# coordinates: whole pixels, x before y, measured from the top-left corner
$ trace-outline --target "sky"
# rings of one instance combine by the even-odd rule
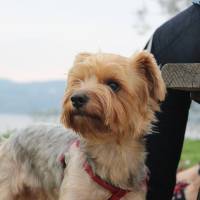
[[[76,54],[83,51],[92,52],[100,51],[121,54],[125,56],[130,56],[137,50],[142,49],[155,28],[160,25],[163,17],[158,17],[154,11],[150,19],[153,25],[151,29],[145,34],[139,34],[134,25],[135,23],[140,24],[135,17],[134,13],[142,6],[142,0],[85,0],[38,0],[0,0],[0,79],[9,79],[22,82],[31,81],[59,79],[66,79],[66,75],[73,62],[73,60]],[[156,10],[160,9],[151,3],[149,6]]]

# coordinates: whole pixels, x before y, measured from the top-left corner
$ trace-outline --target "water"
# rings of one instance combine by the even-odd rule
[[[12,114],[0,114],[0,134],[10,130],[19,129],[27,127],[27,126],[39,123],[59,123],[59,116],[40,116],[30,115]]]
[[[0,114],[0,134],[3,133],[4,133],[9,130],[24,128],[24,127],[38,123],[59,123],[59,116],[43,116],[29,115],[9,114]],[[186,132],[186,136],[187,138],[196,139],[200,139],[200,105],[196,104],[192,106],[194,107],[193,108],[192,111],[189,116],[189,120],[187,126]]]

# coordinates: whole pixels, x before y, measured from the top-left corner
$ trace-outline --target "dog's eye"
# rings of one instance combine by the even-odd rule
[[[108,82],[107,80],[107,85],[115,92],[119,91],[120,87],[118,83],[114,81],[110,80]]]

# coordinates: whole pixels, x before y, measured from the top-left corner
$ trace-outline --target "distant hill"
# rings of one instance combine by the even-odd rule
[[[60,112],[64,92],[66,85],[66,81],[62,80],[50,81],[38,82],[22,83],[6,80],[0,79],[0,113],[5,113],[28,114],[42,114],[40,113],[49,114],[56,114]],[[199,110],[200,106],[197,104],[193,104],[190,109],[192,120],[200,120]]]
[[[39,82],[21,83],[15,82],[8,80],[4,80],[0,79],[0,113],[16,113],[20,114],[35,113],[59,113],[61,106],[62,98],[64,93],[66,82],[62,80],[50,81]]]

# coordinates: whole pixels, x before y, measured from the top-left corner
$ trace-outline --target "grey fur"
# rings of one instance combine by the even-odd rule
[[[73,140],[76,139],[76,134],[71,130],[63,128],[61,125],[38,125],[36,126],[32,126],[13,134],[5,146],[8,150],[12,160],[18,164],[16,166],[24,165],[28,172],[27,176],[36,177],[40,183],[42,187],[46,189],[47,191],[59,188],[62,180],[63,173],[63,169],[61,164],[59,158],[62,153],[66,152],[70,145]]]

